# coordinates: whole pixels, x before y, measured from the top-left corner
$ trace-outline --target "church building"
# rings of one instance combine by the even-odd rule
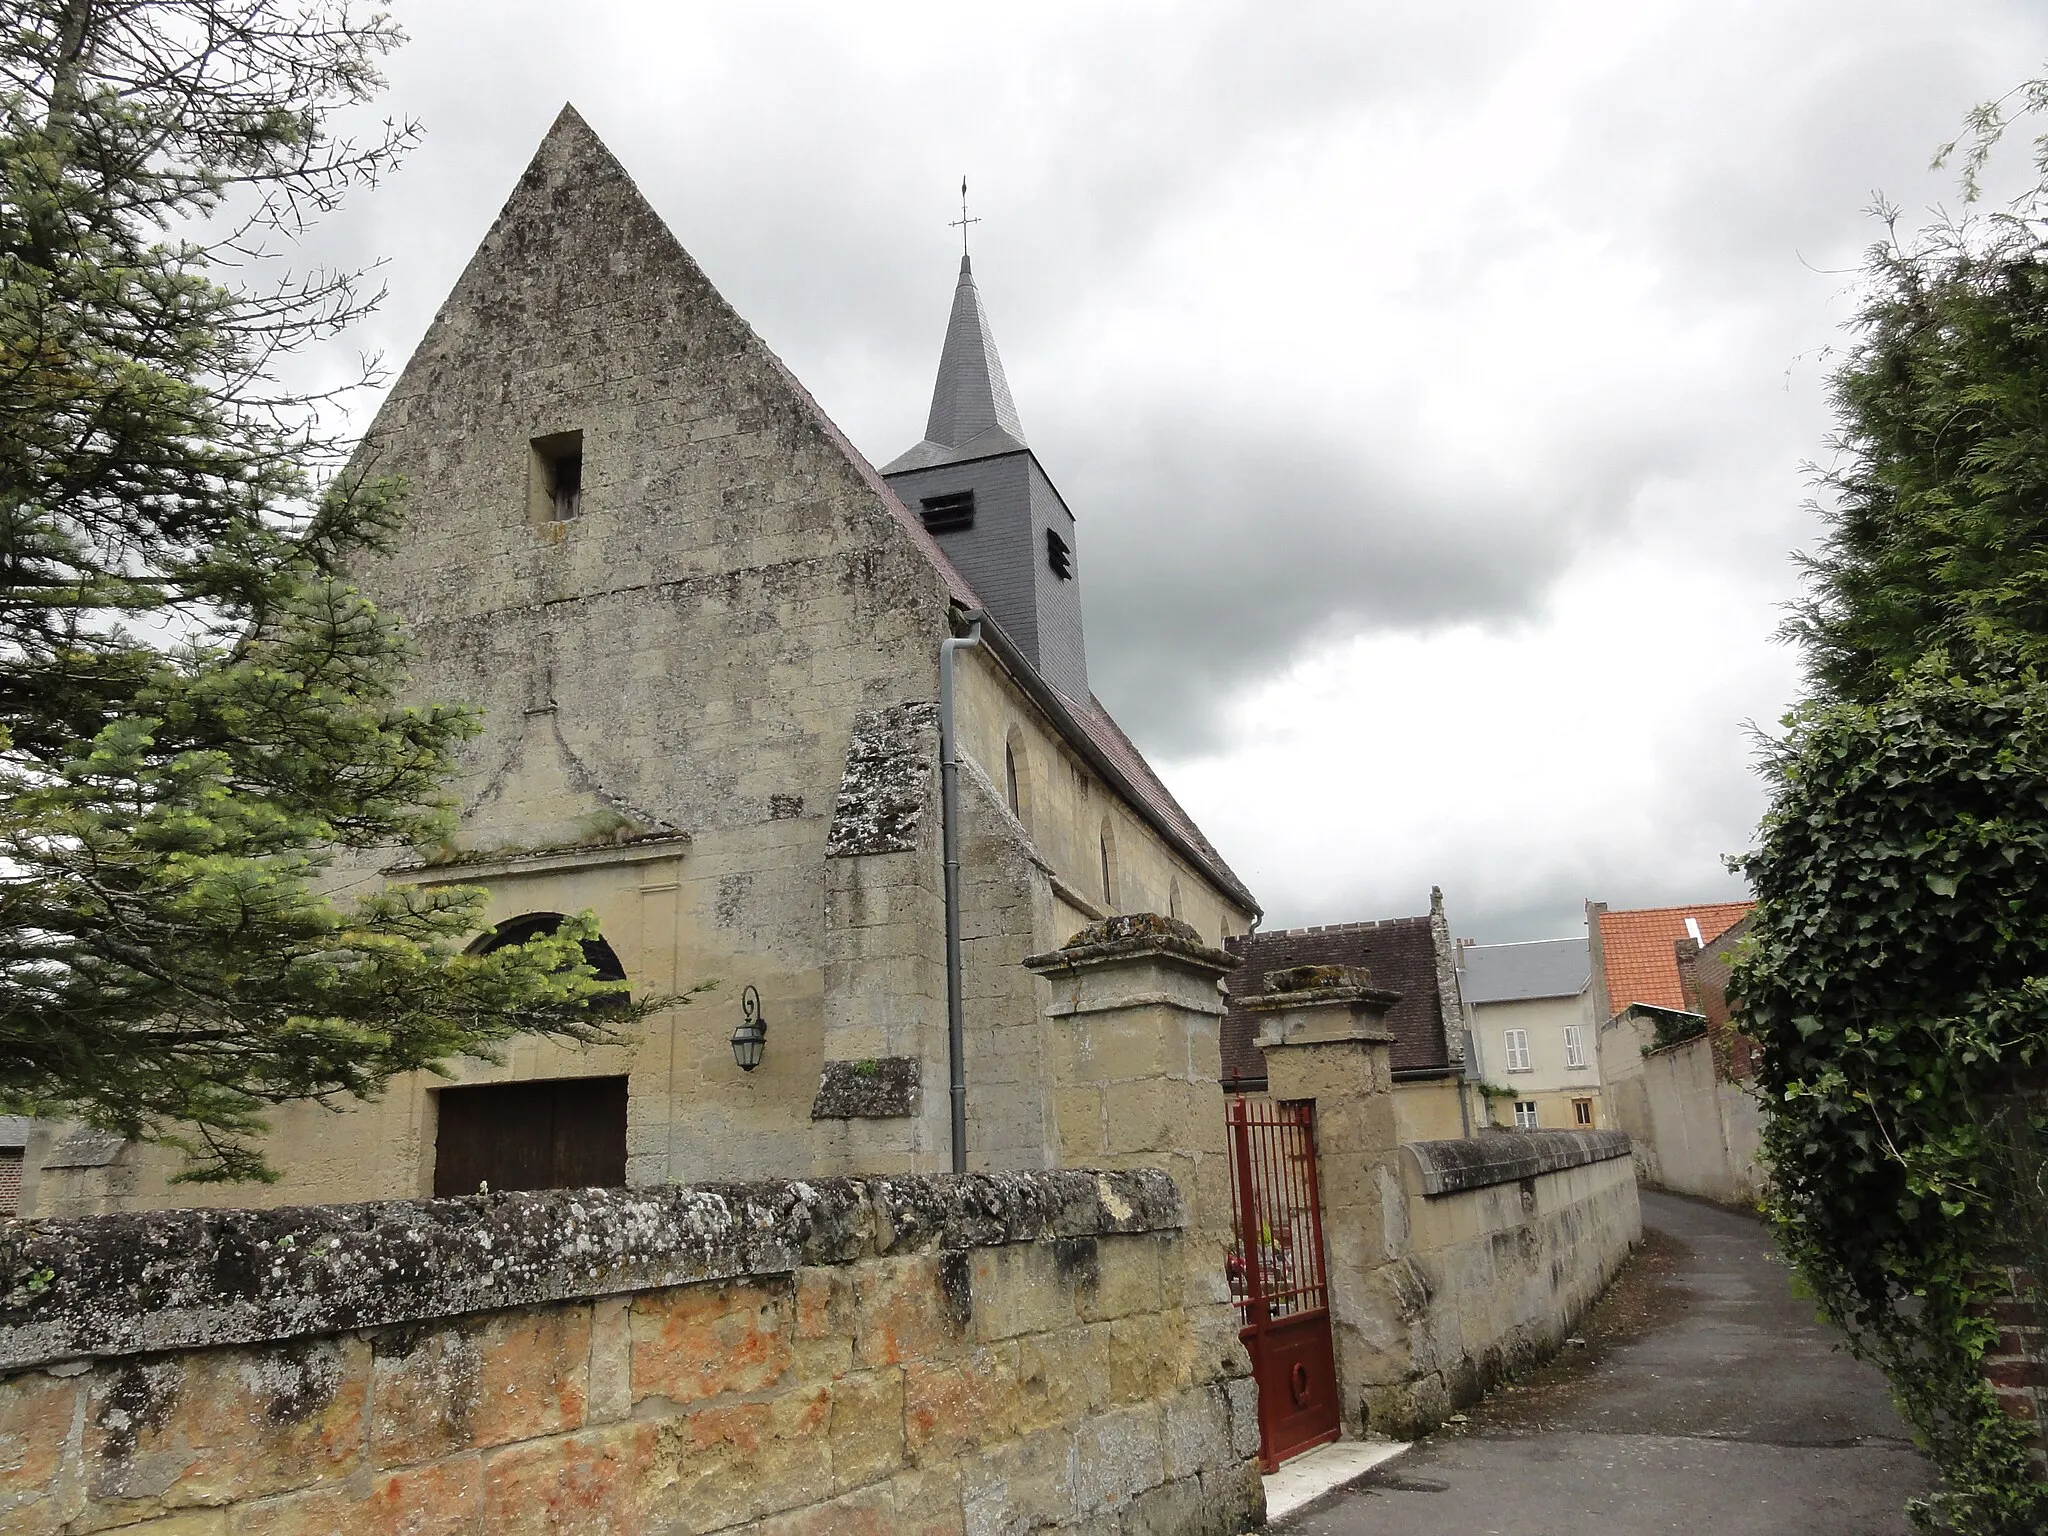
[[[376,1102],[277,1110],[266,1152],[283,1177],[272,1186],[174,1186],[175,1153],[38,1129],[24,1162],[24,1214],[53,1215],[165,1205],[353,1201],[509,1188],[1049,1166],[1059,1142],[1047,1057],[1049,986],[1018,963],[1114,912],[1170,913],[1217,947],[1255,926],[1259,906],[1091,692],[1081,596],[1089,567],[1077,520],[1030,446],[964,256],[922,440],[877,472],[713,287],[583,119],[565,108],[406,366],[360,448],[360,469],[403,478],[408,520],[399,548],[357,572],[361,587],[414,638],[413,695],[478,706],[483,724],[455,784],[458,831],[430,856],[391,857],[342,877],[483,887],[498,941],[592,909],[605,935],[593,958],[644,994],[697,995],[634,1026],[628,1043],[589,1049],[523,1038],[499,1062],[457,1061],[452,1078],[401,1077]]]

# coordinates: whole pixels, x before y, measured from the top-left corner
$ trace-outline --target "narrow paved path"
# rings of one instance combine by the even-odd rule
[[[1733,1536],[1907,1536],[1904,1500],[1933,1481],[1928,1465],[1911,1444],[1880,1373],[1833,1348],[1834,1336],[1791,1291],[1789,1272],[1757,1220],[1698,1203],[1645,1192],[1646,1248],[1586,1322],[1587,1348],[1569,1348],[1547,1369],[1494,1397],[1358,1485],[1276,1527],[1303,1536],[1644,1536],[1676,1532]]]

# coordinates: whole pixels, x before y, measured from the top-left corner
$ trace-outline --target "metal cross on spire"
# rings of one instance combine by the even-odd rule
[[[957,227],[961,229],[963,245],[963,257],[968,254],[968,226],[982,221],[977,217],[970,218],[968,214],[967,187],[967,178],[963,175],[961,187],[962,211],[960,220],[950,222],[948,227]]]

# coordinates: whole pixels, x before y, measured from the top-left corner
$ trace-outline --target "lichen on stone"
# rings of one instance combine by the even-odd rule
[[[1370,971],[1366,968],[1327,964],[1323,965],[1303,965],[1267,972],[1264,979],[1264,990],[1269,993],[1289,993],[1343,987],[1369,988],[1372,984]]]
[[[916,1115],[920,1100],[920,1063],[915,1057],[891,1057],[825,1062],[820,1083],[811,1111],[812,1119],[896,1118]]]
[[[1424,1196],[1437,1197],[1518,1181],[1630,1155],[1632,1145],[1626,1133],[1613,1129],[1577,1130],[1491,1131],[1480,1137],[1452,1140],[1432,1140],[1403,1143],[1403,1149],[1413,1160]]]
[[[1141,1169],[1113,1172],[1069,1170],[518,1192],[440,1200],[246,1210],[194,1209],[7,1224],[0,1228],[0,1371],[83,1357],[115,1357],[385,1328],[464,1314],[843,1264],[871,1256],[1177,1228],[1185,1224],[1180,1192],[1167,1173]]]
[[[1214,968],[1219,974],[1236,968],[1241,963],[1235,955],[1209,947],[1195,928],[1180,919],[1149,912],[1113,915],[1084,927],[1056,951],[1027,957],[1022,964],[1033,970],[1054,972],[1095,962],[1150,953],[1166,953],[1193,960]]]
[[[1087,926],[1067,941],[1063,948],[1071,949],[1150,938],[1170,938],[1197,945],[1201,943],[1200,935],[1191,925],[1182,920],[1150,912],[1115,914]]]
[[[826,857],[848,857],[915,850],[929,811],[938,753],[938,709],[933,702],[908,702],[862,711],[855,718],[826,844]]]

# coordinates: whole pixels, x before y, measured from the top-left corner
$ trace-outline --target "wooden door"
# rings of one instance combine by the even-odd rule
[[[474,1194],[482,1184],[493,1191],[618,1186],[625,1185],[627,1079],[623,1076],[580,1078],[440,1089],[434,1187],[436,1197]]]

